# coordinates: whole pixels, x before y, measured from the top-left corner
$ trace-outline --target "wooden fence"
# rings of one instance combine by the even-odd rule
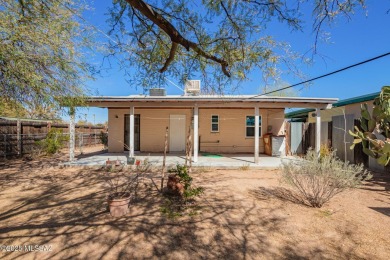
[[[0,158],[4,158],[31,153],[36,145],[37,141],[45,139],[48,132],[52,129],[59,129],[63,135],[69,135],[68,124],[55,123],[42,121],[14,120],[4,120],[0,119]],[[103,126],[83,125],[76,125],[76,146],[82,147],[85,146],[89,146],[101,143],[100,136],[101,132],[107,133],[107,129]],[[64,145],[68,146],[68,141]]]

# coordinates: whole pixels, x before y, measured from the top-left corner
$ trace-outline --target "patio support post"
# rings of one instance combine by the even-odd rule
[[[316,126],[315,147],[315,151],[318,156],[320,152],[320,148],[321,132],[321,120],[320,109],[318,108],[316,108]]]
[[[75,110],[74,108],[70,108],[70,113],[69,132],[69,160],[70,162],[74,161],[75,142]]]
[[[198,120],[199,110],[197,104],[195,104],[194,111],[194,131],[194,143],[193,147],[194,151],[194,155],[193,159],[194,163],[197,163],[198,161],[198,142]]]
[[[134,157],[134,106],[131,106],[130,109],[130,124],[129,139],[130,143],[129,152],[129,157]]]
[[[259,162],[259,108],[257,105],[255,108],[255,139],[254,137],[255,141],[254,147],[255,145],[254,154],[254,160],[255,164],[258,164]]]

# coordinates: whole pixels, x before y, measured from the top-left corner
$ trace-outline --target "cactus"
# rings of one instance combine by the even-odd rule
[[[352,150],[357,143],[362,143],[364,153],[371,157],[376,158],[379,164],[385,166],[389,165],[390,161],[390,86],[384,86],[381,91],[380,95],[374,100],[374,107],[372,113],[369,112],[367,104],[363,104],[361,107],[361,116],[360,120],[361,124],[361,128],[355,127],[355,132],[349,131],[349,133],[355,138],[351,147]]]

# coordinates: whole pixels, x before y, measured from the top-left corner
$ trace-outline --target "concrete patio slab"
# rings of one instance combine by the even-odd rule
[[[215,155],[211,154],[205,155],[200,154],[197,163],[192,163],[193,167],[229,168],[235,169],[236,168],[245,167],[267,169],[272,169],[279,168],[281,165],[282,158],[265,155],[261,154],[260,157],[259,164],[254,164],[254,159],[252,154],[221,154]],[[83,158],[78,158],[77,161],[64,163],[64,165],[71,166],[71,165],[78,166],[88,166],[105,165],[105,162],[109,159],[112,161],[118,160],[125,165],[127,153],[103,153],[85,157]],[[154,166],[162,166],[163,160],[163,154],[157,153],[139,153],[135,155],[136,159],[142,161],[146,159]],[[185,163],[185,154],[172,154],[167,155],[166,164],[169,167]]]

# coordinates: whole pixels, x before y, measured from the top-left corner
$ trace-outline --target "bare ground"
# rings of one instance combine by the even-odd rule
[[[111,217],[106,208],[106,185],[102,180],[103,170],[88,168],[62,168],[55,166],[63,157],[34,161],[15,160],[7,163],[7,168],[0,168],[0,247],[0,258],[13,259],[192,259],[390,259],[390,176],[378,175],[359,189],[340,194],[322,208],[315,209],[299,204],[279,183],[280,173],[276,170],[215,170],[193,174],[195,184],[205,188],[205,194],[198,200],[199,214],[171,219],[160,212],[165,200],[157,191],[152,180],[159,182],[158,173],[141,177],[137,196],[133,198],[129,215],[115,219]],[[50,245],[52,250],[48,252],[33,251],[9,252],[3,246]]]

